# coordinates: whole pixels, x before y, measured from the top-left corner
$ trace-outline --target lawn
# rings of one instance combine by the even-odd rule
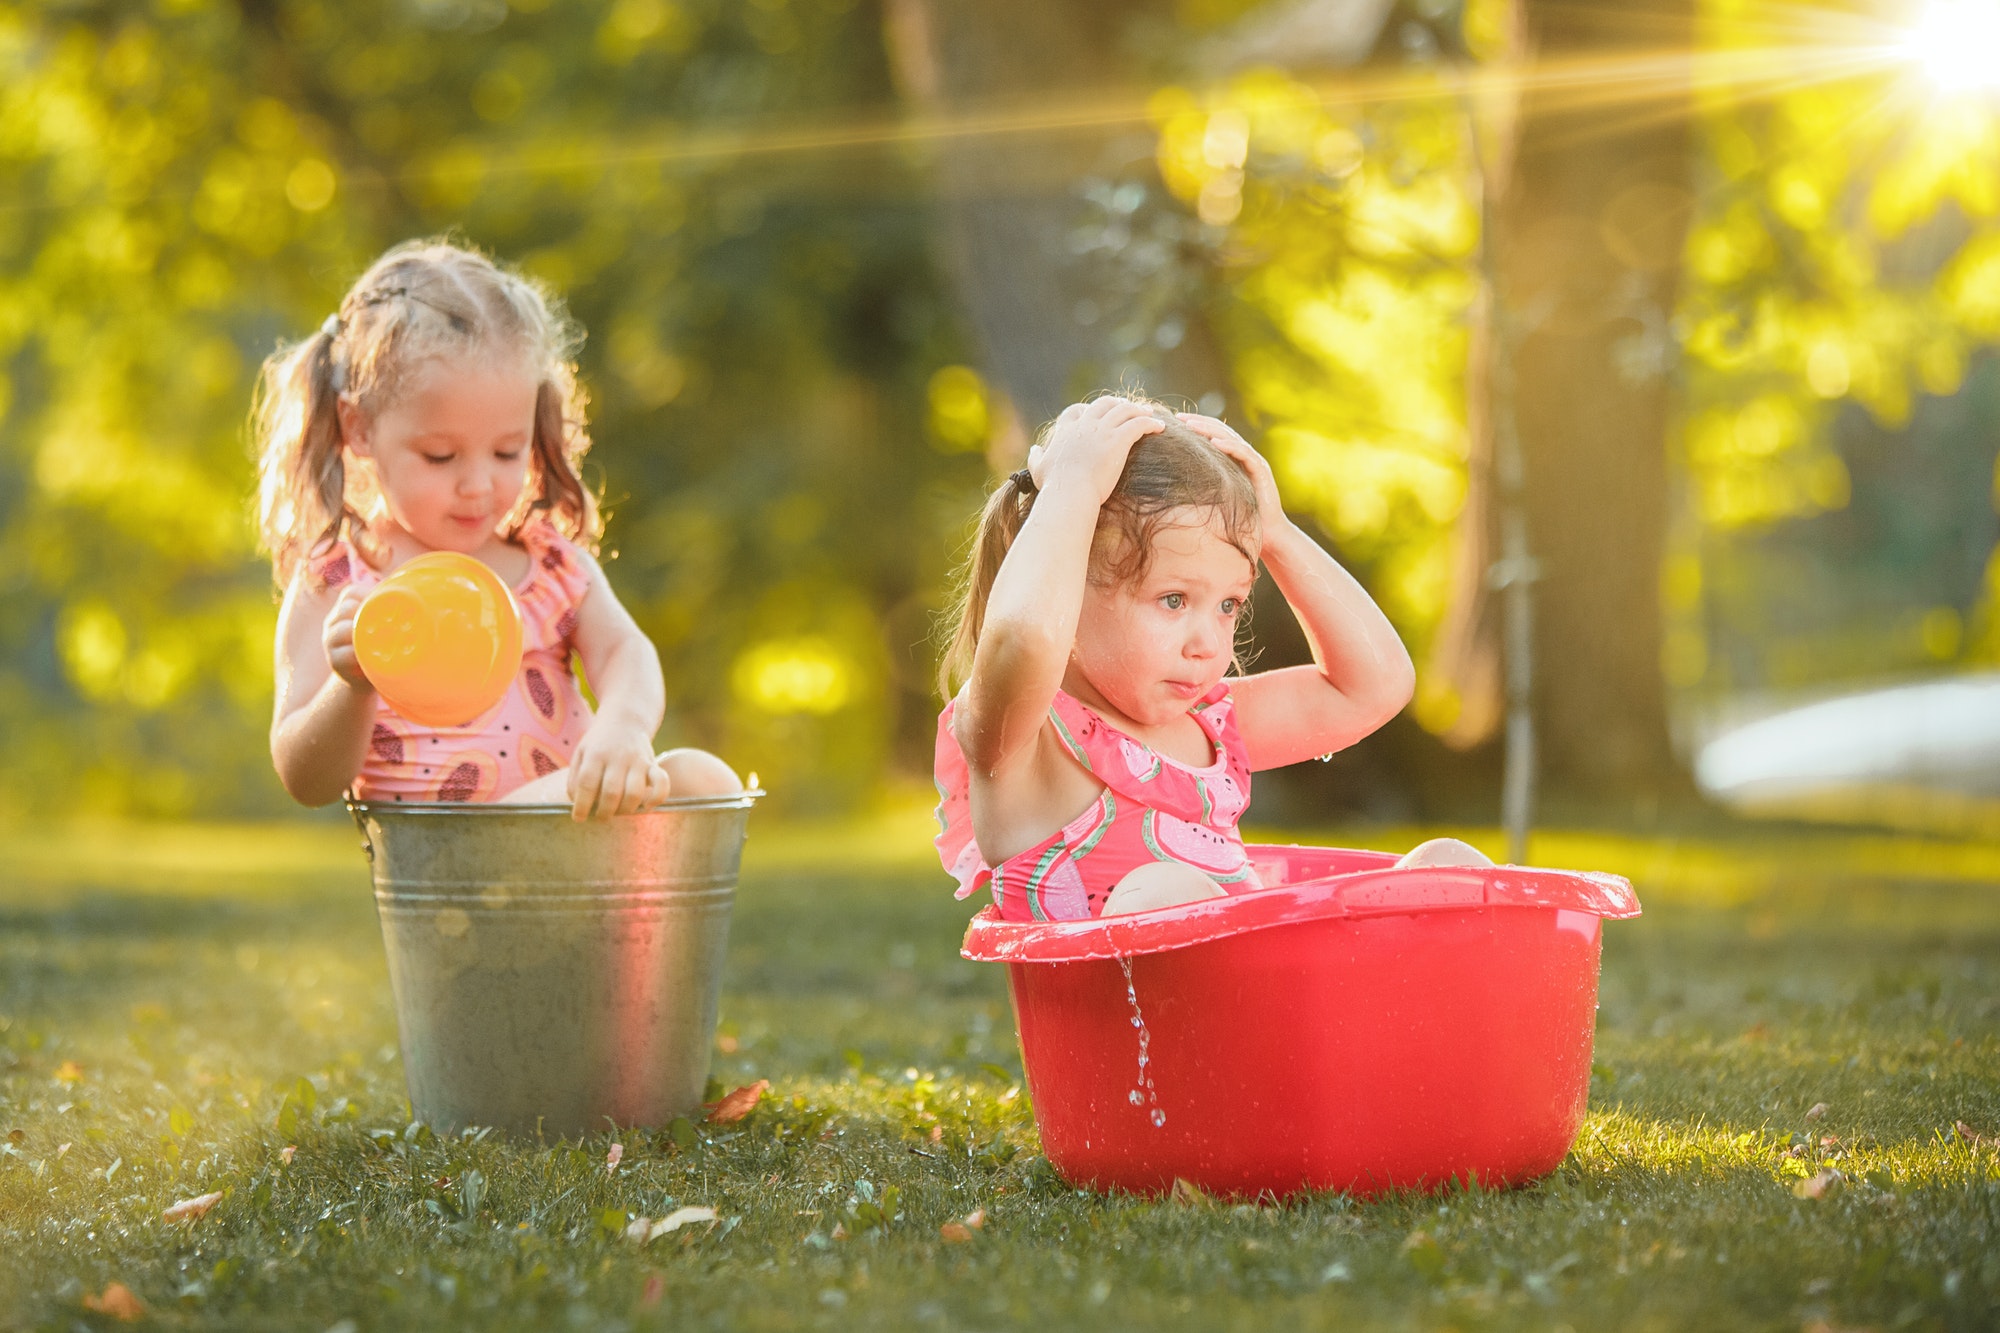
[[[1569,1160],[1534,1188],[1359,1202],[1333,1195],[1262,1207],[1091,1196],[1065,1187],[1039,1155],[1000,972],[955,956],[964,920],[910,820],[875,827],[759,829],[738,901],[714,1072],[725,1087],[769,1078],[772,1090],[744,1121],[547,1145],[436,1135],[409,1121],[366,869],[350,832],[330,825],[254,829],[91,827],[0,836],[0,1329],[113,1327],[121,1283],[153,1326],[275,1329],[1006,1328],[1980,1329],[2000,1325],[2000,1150],[1955,1131],[2000,1134],[2000,847],[1825,835],[1673,844],[1606,837],[1542,837],[1536,860],[1630,872],[1647,906],[1643,919],[1608,925],[1591,1115]],[[718,1215],[639,1242],[631,1224],[693,1205]],[[205,1217],[165,1222],[169,1204],[219,1190]],[[1379,829],[1350,839],[1407,847],[1415,832]]]

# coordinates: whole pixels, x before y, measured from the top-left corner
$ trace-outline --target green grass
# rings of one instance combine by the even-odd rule
[[[951,1327],[1430,1328],[1990,1328],[2000,1324],[2000,1153],[1953,1137],[1953,1122],[2000,1130],[2000,848],[1816,836],[1679,846],[1604,838],[1544,838],[1537,859],[1634,872],[1648,913],[1608,927],[1592,1112],[1573,1154],[1546,1182],[1520,1191],[1234,1207],[1078,1195],[1038,1156],[999,971],[956,958],[963,919],[910,822],[869,829],[803,829],[756,837],[737,911],[716,1075],[729,1085],[769,1077],[773,1095],[744,1123],[706,1136],[625,1133],[619,1169],[606,1171],[609,1137],[547,1147],[434,1137],[408,1122],[379,939],[353,835],[338,829],[80,829],[0,837],[0,1205],[0,1329],[107,1327],[82,1301],[117,1280],[138,1293],[154,1326],[263,1329]],[[634,1244],[625,1221],[710,1204],[724,1220]],[[162,1222],[167,1204],[213,1190],[226,1197],[198,1223]],[[988,1220],[967,1244],[946,1244],[939,1227],[980,1207]],[[1846,1179],[1816,1199],[1793,1186],[1830,1165]]]

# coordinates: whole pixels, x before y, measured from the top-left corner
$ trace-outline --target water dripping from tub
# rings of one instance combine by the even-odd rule
[[[1117,960],[1125,980],[1128,1001],[1132,1012],[1131,1022],[1138,1034],[1137,1083],[1128,1095],[1129,1102],[1137,1108],[1151,1103],[1150,1121],[1156,1128],[1163,1127],[1167,1116],[1158,1105],[1157,1091],[1150,1070],[1150,1033],[1146,1025],[1138,1000],[1130,957],[1120,956]]]

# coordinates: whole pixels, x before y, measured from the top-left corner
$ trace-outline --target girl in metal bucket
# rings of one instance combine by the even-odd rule
[[[1222,420],[1109,395],[1065,409],[1020,469],[992,494],[981,517],[940,682],[950,701],[940,718],[934,770],[940,794],[938,852],[965,897],[986,887],[1007,920],[1063,920],[1147,910],[1261,888],[1236,825],[1249,802],[1251,774],[1337,751],[1379,728],[1409,701],[1414,667],[1392,626],[1358,582],[1285,515],[1269,464]],[[1238,630],[1260,558],[1303,627],[1313,664],[1233,677]],[[1405,864],[1489,864],[1474,848],[1440,839],[1406,856]]]
[[[603,527],[595,496],[579,481],[578,466],[590,443],[572,356],[581,334],[540,286],[457,244],[418,241],[392,248],[364,273],[315,335],[274,354],[263,366],[253,424],[259,452],[261,535],[284,593],[276,644],[276,704],[270,744],[279,779],[302,804],[321,805],[347,792],[364,801],[553,803],[570,805],[576,818],[650,810],[669,797],[741,791],[737,776],[715,756],[686,748],[655,755],[651,743],[664,712],[664,682],[657,653],[612,591],[594,554]],[[374,690],[356,659],[353,626],[364,595],[403,563],[429,551],[455,551],[482,561],[511,587],[522,612],[524,639],[520,673],[502,701],[462,727],[426,727],[401,716]],[[572,652],[580,659],[599,703],[592,713],[571,670]]]

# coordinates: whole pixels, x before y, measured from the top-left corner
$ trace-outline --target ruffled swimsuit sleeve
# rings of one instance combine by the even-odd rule
[[[383,576],[362,559],[349,540],[343,536],[334,539],[325,547],[318,550],[307,558],[305,573],[308,586],[319,592],[336,592],[351,584],[364,590],[370,589],[381,582]]]
[[[992,871],[974,840],[969,800],[969,767],[952,731],[952,720],[960,699],[954,698],[940,714],[934,760],[934,782],[940,798],[935,814],[940,830],[934,842],[944,868],[959,882],[955,897],[962,900],[977,892],[991,880]]]

